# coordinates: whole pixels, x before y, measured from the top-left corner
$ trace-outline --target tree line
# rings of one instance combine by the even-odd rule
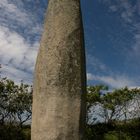
[[[98,85],[96,86],[91,86],[87,87],[87,121],[86,136],[87,140],[135,140],[139,140],[140,136],[140,90],[139,88],[135,88],[129,89],[131,88],[125,87],[120,89],[116,89],[111,91],[109,91],[107,86],[102,85]]]
[[[93,124],[101,121],[106,123],[110,123],[114,121],[120,121],[122,120],[126,122],[127,121],[134,118],[139,118],[140,116],[140,90],[139,88],[135,88],[129,89],[128,87],[120,88],[122,89],[117,89],[110,91],[108,91],[108,87],[103,85],[99,85],[95,86],[91,86],[87,87],[87,113],[88,113],[87,117],[87,121],[91,124]]]
[[[107,86],[101,85],[94,86],[88,86],[87,89],[87,126],[86,130],[87,140],[94,139],[103,140],[107,134],[112,136],[116,135],[114,133],[117,127],[117,132],[121,130],[120,127],[126,126],[130,123],[131,125],[134,124],[134,120],[139,122],[140,114],[140,89],[138,88],[129,89],[127,87],[110,91]],[[32,112],[32,97],[33,89],[31,85],[25,84],[22,82],[19,84],[17,84],[13,81],[6,78],[1,78],[0,81],[0,140],[25,140],[30,139],[30,128]],[[104,136],[101,138],[97,137],[99,136]],[[140,123],[136,123],[136,125],[140,124]],[[133,123],[129,122],[133,121]],[[117,133],[117,135],[121,135]],[[119,130],[118,128],[119,125]],[[110,133],[111,130],[111,135]]]
[[[32,91],[33,93],[32,87],[31,85],[25,84],[22,82],[19,84],[17,84],[13,81],[6,78],[1,78],[0,81],[0,140],[30,140],[30,127],[32,111]]]

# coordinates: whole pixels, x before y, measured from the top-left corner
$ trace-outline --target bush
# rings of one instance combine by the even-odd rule
[[[20,127],[12,125],[7,125],[9,124],[1,126],[0,127],[0,140],[30,140],[31,139],[30,134],[30,128],[24,128],[23,126],[22,130]]]
[[[104,135],[104,140],[119,140],[117,134],[114,132],[110,132]]]
[[[104,135],[104,140],[132,140],[130,136],[128,134],[121,132],[113,131],[112,131],[108,132],[108,133]]]

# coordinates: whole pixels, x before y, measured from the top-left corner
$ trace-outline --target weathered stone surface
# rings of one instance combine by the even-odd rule
[[[83,132],[85,117],[85,102],[84,98],[85,94],[85,59],[84,52],[83,31],[81,18],[80,7],[80,0],[49,0],[48,8],[45,23],[44,30],[38,55],[35,70],[34,84],[33,103],[32,131],[31,133],[32,140],[83,140]]]

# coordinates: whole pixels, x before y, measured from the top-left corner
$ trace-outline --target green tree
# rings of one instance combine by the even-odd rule
[[[97,116],[104,120],[104,122],[109,123],[116,120],[125,120],[125,123],[129,118],[139,117],[140,105],[140,89],[134,88],[136,89],[129,89],[126,87],[121,89],[117,89],[108,93],[107,88],[106,86],[89,86],[91,87],[87,87],[87,108],[88,116],[87,120],[92,120],[92,124],[96,120]],[[97,115],[95,117],[95,114],[99,114]],[[106,92],[103,91],[107,90],[106,91]],[[100,94],[103,93],[105,94]],[[98,107],[98,111],[97,109]]]
[[[13,112],[14,117],[16,118],[21,128],[23,125],[23,124],[28,122],[28,124],[31,119],[32,111],[30,110],[32,110],[31,106],[32,102],[32,86],[30,86],[26,84],[21,83],[18,87],[18,90],[15,96],[17,96],[12,100],[11,105],[13,106],[13,110],[16,112]]]
[[[90,124],[94,124],[94,123],[96,120],[97,119],[96,116],[94,118],[95,109],[97,106],[101,101],[101,95],[103,94],[100,94],[104,91],[106,92],[108,89],[108,87],[103,85],[98,85],[94,86],[88,86],[87,89],[87,99],[86,97],[87,101],[87,123],[90,122]]]
[[[31,119],[31,112],[32,94],[32,86],[26,84],[20,83],[22,84],[15,84],[14,81],[10,80],[6,78],[1,78],[0,81],[0,123],[4,125],[6,123],[14,124],[15,123],[19,124],[22,128],[23,123],[25,123]]]

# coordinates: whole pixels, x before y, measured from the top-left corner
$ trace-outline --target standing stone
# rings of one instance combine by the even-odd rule
[[[85,63],[83,31],[81,16],[80,5],[80,0],[49,0],[44,30],[38,55],[35,69],[33,101],[33,106],[32,129],[31,133],[32,140],[83,140],[83,133],[85,121],[85,86],[86,82],[85,73]]]

